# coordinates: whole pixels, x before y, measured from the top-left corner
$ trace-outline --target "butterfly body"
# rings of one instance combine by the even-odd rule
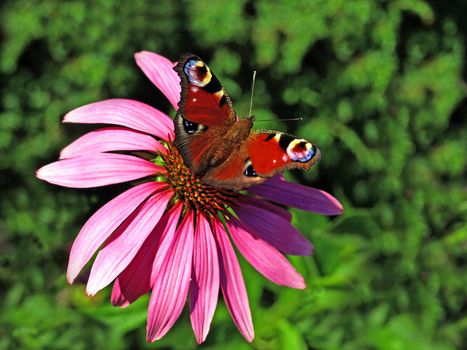
[[[186,164],[194,175],[201,178],[202,182],[213,186],[237,191],[262,182],[282,171],[295,168],[308,169],[320,159],[320,153],[316,146],[303,139],[277,131],[252,131],[254,117],[241,119],[236,115],[231,101],[219,81],[204,62],[199,57],[189,54],[183,54],[175,68],[181,79],[182,92],[178,110],[175,120],[175,131],[176,137],[174,143],[180,152]]]

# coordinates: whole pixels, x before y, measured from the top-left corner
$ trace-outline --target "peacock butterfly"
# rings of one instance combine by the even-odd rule
[[[237,191],[263,182],[274,175],[287,169],[301,168],[306,170],[320,160],[320,151],[316,146],[307,141],[288,134],[276,131],[252,130],[254,116],[240,119],[235,112],[232,102],[217,78],[206,64],[194,54],[183,54],[174,68],[181,79],[181,97],[177,114],[175,118],[175,145],[181,154],[185,163],[194,175],[200,178],[202,182],[213,186]]]

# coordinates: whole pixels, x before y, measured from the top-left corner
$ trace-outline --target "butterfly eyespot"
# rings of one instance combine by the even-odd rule
[[[189,134],[193,134],[198,131],[204,131],[208,128],[207,127],[201,124],[198,124],[185,119],[184,118],[183,123],[185,131]]]
[[[185,131],[189,134],[192,134],[196,132],[198,127],[198,124],[196,123],[194,123],[185,119],[183,122]]]
[[[256,171],[255,170],[252,165],[251,161],[248,158],[245,162],[245,168],[244,175],[248,177],[256,177],[257,175]]]
[[[310,143],[302,139],[296,139],[290,142],[286,150],[287,154],[291,160],[297,162],[306,163],[314,157],[316,153],[316,147]]]
[[[212,75],[209,69],[203,62],[196,59],[189,59],[185,64],[183,69],[190,83],[196,86],[201,87],[205,87],[211,80]]]
[[[251,164],[249,167],[247,167],[244,173],[245,176],[250,177],[255,177],[257,176],[256,172]]]

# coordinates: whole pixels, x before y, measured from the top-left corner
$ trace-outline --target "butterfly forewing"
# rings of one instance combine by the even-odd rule
[[[230,99],[222,87],[219,81],[204,62],[197,55],[183,54],[175,68],[181,80],[181,97],[177,114],[175,120],[175,131],[176,135],[175,144],[181,153],[185,163],[196,176],[202,176],[210,167],[215,166],[225,161],[227,150],[216,149],[221,138],[227,129],[234,124],[237,118]]]
[[[317,147],[306,140],[298,138],[292,135],[276,131],[253,131],[248,139],[246,147],[248,155],[257,174],[262,177],[270,177],[287,169],[299,168],[304,169],[308,169],[314,164],[320,160],[320,153]]]
[[[179,112],[183,118],[206,127],[215,126],[224,126],[233,124],[237,118],[230,99],[217,78],[206,64],[197,56],[190,54],[183,54],[175,68],[181,79],[181,84],[182,88],[181,95],[181,99],[179,103]]]

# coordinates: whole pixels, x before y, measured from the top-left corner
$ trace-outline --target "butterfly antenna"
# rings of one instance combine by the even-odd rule
[[[256,75],[256,71],[253,71],[253,73],[251,89],[250,106],[248,116],[251,116],[253,103],[254,90],[255,86]]]
[[[298,117],[296,118],[286,118],[272,119],[260,120],[256,120],[256,122],[261,122],[278,121],[299,121],[303,120],[303,117]]]

